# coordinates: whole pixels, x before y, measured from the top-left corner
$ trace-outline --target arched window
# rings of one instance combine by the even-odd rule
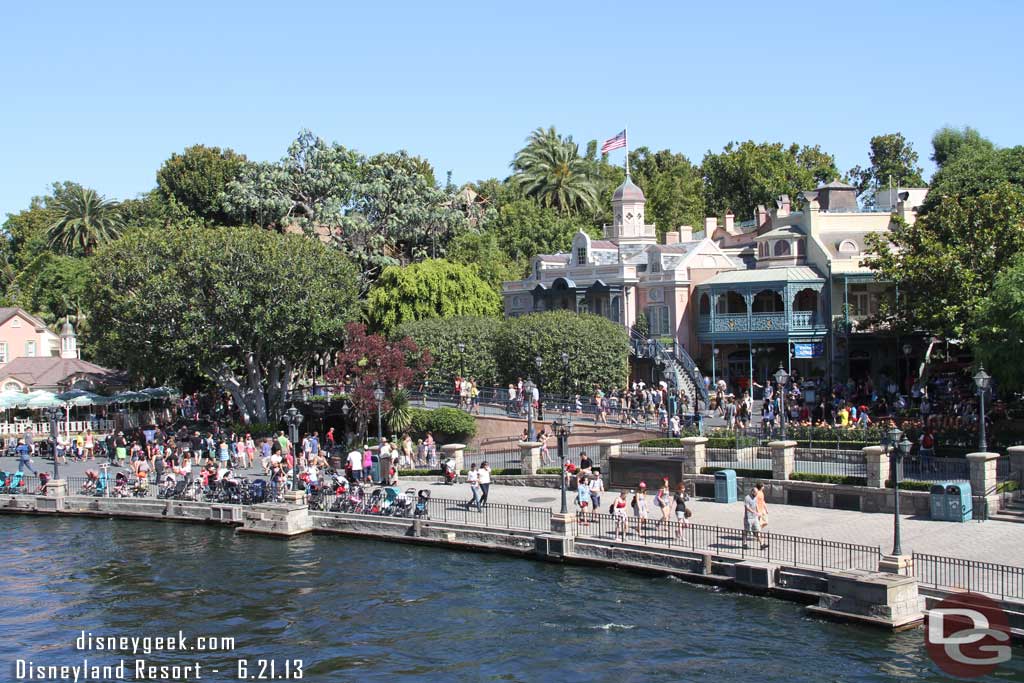
[[[734,291],[730,291],[724,294],[718,296],[717,313],[722,314],[745,314],[747,310],[746,302],[744,298],[740,293]]]
[[[577,265],[587,265],[587,249],[585,245],[577,247],[576,253],[577,261]]]
[[[817,292],[811,289],[804,289],[797,293],[793,303],[793,309],[797,311],[816,311],[818,304],[818,296]]]
[[[617,296],[612,296],[610,303],[610,312],[609,310],[611,320],[615,322],[620,322],[621,316],[620,308],[621,306],[621,297]]]
[[[15,382],[7,382],[4,386],[4,391],[22,391],[21,386]]]
[[[700,315],[705,316],[710,315],[711,310],[710,301],[710,297],[706,293],[701,296],[699,306],[699,311]]]
[[[838,251],[840,254],[853,255],[859,253],[859,248],[855,242],[851,240],[844,240],[839,244]]]
[[[767,313],[782,312],[784,309],[784,304],[781,296],[778,291],[770,290],[763,290],[756,294],[753,300],[753,306],[752,311],[755,313]]]
[[[777,240],[774,245],[774,256],[779,257],[789,256],[791,253],[791,249],[788,240]]]

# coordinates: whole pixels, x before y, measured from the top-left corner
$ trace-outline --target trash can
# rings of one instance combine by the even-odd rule
[[[378,457],[378,476],[375,476],[374,481],[386,486],[391,484],[390,471],[393,465],[393,459],[391,455],[387,455]]]
[[[381,459],[378,454],[371,455],[370,478],[371,482],[378,483],[381,479]]]
[[[948,521],[961,522],[973,520],[972,490],[969,482],[964,481],[954,483],[947,486],[946,492],[948,511]]]
[[[949,521],[949,507],[947,493],[948,482],[940,482],[932,485],[930,489],[930,497],[929,502],[931,519],[939,521]]]
[[[732,469],[725,469],[715,473],[715,502],[722,503],[732,503],[737,501],[737,495],[736,472]]]

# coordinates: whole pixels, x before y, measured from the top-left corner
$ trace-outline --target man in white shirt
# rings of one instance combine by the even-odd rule
[[[478,480],[482,493],[479,505],[482,506],[487,504],[488,497],[491,480],[491,473],[489,463],[485,460],[478,471]]]
[[[593,468],[589,485],[593,513],[596,514],[599,512],[601,503],[600,496],[605,490],[601,473],[600,468]]]
[[[387,456],[391,454],[391,447],[386,438],[382,438],[382,442],[380,447],[379,454],[382,457]]]
[[[472,463],[467,474],[467,482],[470,486],[473,497],[472,501],[467,501],[466,506],[467,508],[472,505],[476,506],[478,513],[481,509],[481,502],[479,480],[479,471],[475,463]]]
[[[353,449],[347,456],[347,462],[352,473],[352,482],[358,482],[362,481],[362,453],[357,449]]]

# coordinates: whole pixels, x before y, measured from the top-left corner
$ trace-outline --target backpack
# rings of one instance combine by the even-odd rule
[[[610,515],[614,514],[615,504],[615,502],[612,502],[608,510],[608,514]]]
[[[922,439],[921,443],[922,447],[930,449],[934,446],[934,437],[930,434],[925,434]]]

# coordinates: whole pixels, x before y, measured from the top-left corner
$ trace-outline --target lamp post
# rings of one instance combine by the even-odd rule
[[[775,380],[779,386],[779,391],[778,391],[780,402],[779,416],[781,429],[782,439],[785,440],[786,436],[785,394],[785,387],[789,379],[789,375],[783,367],[781,360],[778,369],[774,376]]]
[[[527,409],[527,422],[528,440],[533,443],[536,438],[533,425],[533,394],[535,386],[531,380],[527,379],[523,389],[525,394],[524,398]]]
[[[51,449],[53,456],[53,479],[56,480],[59,478],[59,469],[57,453],[58,433],[58,429],[59,419],[62,413],[61,408],[51,407],[45,411],[49,421],[50,429]]]
[[[292,490],[298,490],[298,481],[297,477],[298,461],[298,454],[297,449],[299,438],[299,427],[303,421],[303,416],[293,404],[286,412],[285,417],[285,421],[289,429],[289,435],[292,445],[293,455],[292,478]]]
[[[459,351],[460,365],[460,376],[465,380],[464,358],[464,354],[466,346],[464,342],[460,342],[456,345]]]
[[[567,413],[563,411],[561,418],[553,421],[552,426],[557,438],[558,454],[561,467],[561,482],[560,486],[561,500],[561,507],[560,512],[564,515],[568,513],[566,488],[565,449],[567,438],[571,435],[573,426],[571,413]]]
[[[537,391],[538,395],[537,406],[537,416],[539,420],[543,420],[543,410],[542,399],[540,395],[543,379],[542,370],[543,360],[541,356],[537,355],[534,360],[538,373]]]
[[[564,382],[563,391],[566,397],[566,403],[568,406],[571,393],[569,385],[569,363],[570,357],[567,352],[562,352],[561,357],[564,374]]]
[[[894,426],[886,433],[885,442],[886,453],[892,455],[892,476],[894,495],[894,518],[893,555],[897,556],[902,554],[901,543],[899,484],[900,468],[902,457],[908,453],[911,446],[909,441],[900,429]]]
[[[377,405],[377,439],[378,453],[382,443],[382,424],[381,413],[382,405],[385,395],[384,390],[378,385],[374,390],[373,395]]]
[[[712,383],[714,386],[717,382],[716,369],[716,361],[720,350],[716,347],[712,347]]]
[[[341,405],[341,410],[343,417],[343,430],[342,435],[345,440],[345,445],[347,446],[348,439],[347,420],[349,414],[351,410],[351,406],[347,400]]]
[[[979,366],[978,372],[973,376],[973,380],[978,391],[979,399],[979,416],[978,420],[979,432],[979,452],[987,452],[987,444],[985,422],[985,395],[990,386],[991,380],[991,376],[985,372],[983,366]]]

